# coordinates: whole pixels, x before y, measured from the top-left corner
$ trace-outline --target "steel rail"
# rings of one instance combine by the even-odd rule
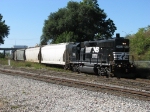
[[[20,75],[26,77],[28,77],[39,80],[46,81],[46,82],[55,81],[59,83],[64,83],[62,82],[68,83],[80,85],[86,86],[99,89],[99,88],[101,89],[105,89],[110,90],[123,92],[132,94],[137,95],[143,96],[147,98],[148,101],[150,101],[150,92],[147,91],[137,90],[127,88],[115,87],[116,86],[103,85],[98,83],[88,82],[80,80],[71,79],[69,78],[59,77],[47,75],[43,75],[32,73],[25,72],[21,71],[10,70],[6,69],[1,69],[0,67],[0,71],[6,73],[11,73],[16,75]]]

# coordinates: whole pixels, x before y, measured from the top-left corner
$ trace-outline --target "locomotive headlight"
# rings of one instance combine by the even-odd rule
[[[130,66],[133,67],[133,65]]]
[[[126,43],[121,43],[124,45],[126,45]]]
[[[118,67],[121,67],[121,65],[118,65]]]

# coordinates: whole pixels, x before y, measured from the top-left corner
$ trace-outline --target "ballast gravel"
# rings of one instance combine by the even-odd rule
[[[19,76],[13,76],[2,74],[0,74],[0,112],[150,112],[150,101],[143,101],[132,99],[121,97],[110,95],[98,92],[87,91],[87,90],[59,85],[44,82],[31,79],[24,78]]]

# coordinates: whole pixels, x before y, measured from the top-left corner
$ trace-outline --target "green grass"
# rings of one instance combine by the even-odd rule
[[[56,71],[61,72],[65,72],[67,71],[63,69],[59,67],[60,68],[56,67],[47,67],[46,65],[37,63],[22,61],[18,61],[10,60],[10,66],[15,67],[23,67],[37,69],[44,69]],[[4,58],[0,58],[0,64],[3,65],[8,65],[8,59]]]
[[[32,67],[37,68],[37,69],[41,67],[46,67],[44,65],[42,66],[41,64],[29,62],[22,61],[18,61],[10,60],[10,66],[17,67]],[[4,58],[0,58],[0,64],[3,65],[8,65],[8,59]]]

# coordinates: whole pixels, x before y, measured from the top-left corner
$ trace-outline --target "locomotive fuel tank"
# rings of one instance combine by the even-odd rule
[[[81,72],[88,73],[95,74],[94,67],[86,66],[79,66],[80,73]]]

